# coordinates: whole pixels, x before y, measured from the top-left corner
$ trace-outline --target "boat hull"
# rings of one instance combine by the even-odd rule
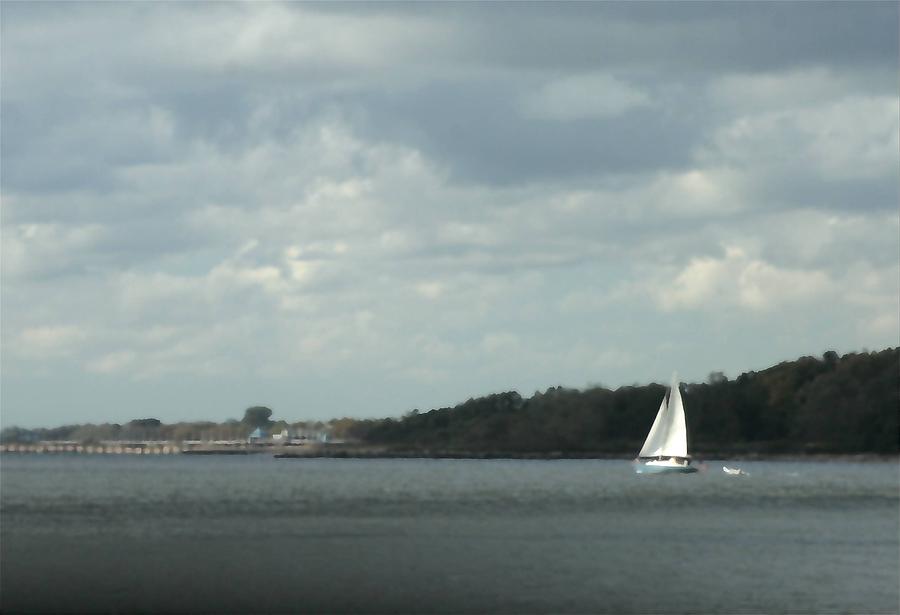
[[[639,463],[635,465],[635,472],[639,474],[665,474],[669,473],[688,474],[697,472],[698,468],[692,466],[662,465],[654,465]]]

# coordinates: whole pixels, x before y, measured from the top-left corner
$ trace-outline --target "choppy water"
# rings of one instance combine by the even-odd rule
[[[900,495],[897,463],[742,463],[750,477],[727,476],[712,462],[706,474],[636,477],[627,461],[400,460],[277,460],[267,457],[4,456],[0,462],[0,607],[4,611],[354,612],[805,613],[896,613],[898,609]]]

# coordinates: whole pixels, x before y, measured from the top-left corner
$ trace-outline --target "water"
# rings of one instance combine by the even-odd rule
[[[455,460],[277,460],[267,457],[4,456],[0,465],[0,607],[4,611],[234,612],[625,613],[897,613],[898,605],[900,495],[897,463],[741,463],[750,477],[727,476],[712,462],[708,472],[693,475],[635,476],[627,462],[584,460],[558,461]]]

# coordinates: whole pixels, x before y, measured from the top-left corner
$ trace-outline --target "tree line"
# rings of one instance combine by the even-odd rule
[[[241,440],[258,426],[270,432],[303,429],[327,431],[334,437],[404,452],[471,454],[637,454],[667,388],[659,383],[610,389],[597,386],[583,390],[554,387],[525,399],[518,392],[505,392],[472,399],[458,405],[424,412],[413,410],[401,418],[367,419],[340,418],[325,423],[272,421],[272,410],[262,405],[247,409],[242,420],[164,424],[156,419],[139,419],[126,424],[72,425],[46,429],[5,428],[0,435],[2,441],[71,440],[88,443],[106,440]],[[682,385],[690,447],[693,455],[752,453],[871,453],[896,454],[900,448],[898,413],[900,406],[900,347],[876,352],[851,353],[840,356],[831,350],[820,357],[804,357],[729,380],[720,372],[713,372],[705,383]]]
[[[197,440],[214,441],[226,441],[243,440],[258,427],[269,433],[279,433],[286,429],[293,432],[302,430],[314,432],[330,431],[330,424],[319,421],[301,421],[290,423],[283,420],[272,420],[273,410],[264,406],[255,406],[246,409],[242,420],[230,419],[220,423],[206,421],[165,424],[155,418],[136,419],[124,424],[109,423],[97,424],[77,424],[48,428],[27,429],[18,427],[4,428],[0,434],[0,442],[72,441],[88,444],[95,444],[105,441],[165,441],[180,442]]]
[[[851,353],[841,356],[831,350],[820,357],[804,357],[757,372],[748,372],[731,381],[720,372],[711,373],[706,383],[682,385],[691,452],[702,455],[746,453],[793,454],[818,453],[898,453],[898,410],[900,403],[900,347],[877,352]],[[414,410],[401,419],[357,421],[349,431],[363,441],[391,446],[398,450],[485,453],[636,454],[648,432],[667,387],[651,383],[644,386],[626,386],[611,390],[600,386],[583,390],[554,387],[525,399],[516,392],[505,392],[469,400],[452,408],[442,408],[423,413]]]

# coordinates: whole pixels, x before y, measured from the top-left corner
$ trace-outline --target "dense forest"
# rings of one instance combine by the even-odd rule
[[[45,429],[6,428],[0,436],[3,441],[67,440],[86,442],[117,439],[168,440],[224,440],[245,438],[254,428],[326,431],[336,438],[385,447],[398,453],[481,455],[524,454],[574,456],[597,454],[637,454],[667,388],[661,384],[609,389],[599,387],[582,390],[555,387],[526,399],[516,392],[504,392],[469,400],[456,406],[423,412],[415,410],[398,419],[338,419],[325,423],[272,421],[270,408],[248,408],[240,421],[163,424],[156,419],[139,419],[126,424],[74,425]],[[897,453],[900,446],[900,347],[877,352],[850,353],[840,357],[836,352],[782,363],[762,371],[746,373],[731,381],[719,372],[711,373],[706,383],[682,385],[691,452],[696,456],[723,454]]]
[[[900,348],[868,353],[852,353],[841,356],[828,351],[821,358],[805,357],[730,380],[720,373],[711,373],[707,383],[682,385],[690,445],[695,455],[750,453],[898,453],[898,413],[900,402]],[[627,386],[612,390],[597,387],[582,391],[557,387],[525,399],[513,391],[469,400],[456,406],[423,413],[414,411],[399,420],[357,421],[350,429],[355,436],[367,442],[385,444],[400,450],[565,454],[612,453],[636,453],[644,440],[667,388],[661,385]]]

